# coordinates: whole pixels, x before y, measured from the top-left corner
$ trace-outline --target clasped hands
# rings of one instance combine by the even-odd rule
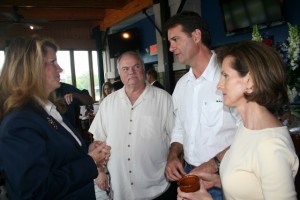
[[[111,146],[106,145],[106,143],[102,141],[94,141],[89,147],[89,155],[93,157],[94,153],[98,156],[100,160],[98,161],[93,158],[97,164],[98,171],[98,175],[96,179],[95,180],[96,183],[100,189],[105,190],[109,189],[109,185],[108,178],[106,172],[106,165],[109,159]]]
[[[107,163],[109,159],[110,155],[110,151],[111,147],[106,144],[106,142],[102,141],[94,141],[91,145],[90,143],[88,155],[89,155],[92,157],[96,164],[98,168],[105,166]]]

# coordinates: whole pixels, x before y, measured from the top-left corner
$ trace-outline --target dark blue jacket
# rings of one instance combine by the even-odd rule
[[[81,147],[67,130],[62,127],[54,118],[49,118],[48,114],[40,107],[28,106],[25,108],[11,113],[4,118],[0,125],[0,168],[4,174],[5,178],[5,182],[10,200],[34,199],[47,200],[94,200],[95,198],[93,179],[97,177],[97,168],[92,158],[87,155],[87,148],[82,138],[72,126],[65,119],[64,121],[73,131],[81,141],[82,145]]]
[[[164,88],[162,84],[156,80],[155,82],[154,80],[154,83],[152,85],[164,90]]]
[[[80,125],[79,121],[80,111],[80,105],[84,105],[78,99],[74,98],[70,105],[67,105],[67,109],[65,113],[61,114],[76,128],[78,128]],[[84,94],[89,95],[89,94],[88,90],[80,90],[74,86],[72,85],[61,82],[61,86],[57,89],[56,88],[56,93],[58,97],[63,98],[66,94],[73,93]]]

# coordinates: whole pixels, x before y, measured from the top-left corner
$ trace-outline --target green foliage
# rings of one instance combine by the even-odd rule
[[[252,40],[255,41],[262,42],[262,38],[259,32],[259,30],[258,25],[254,25],[253,27],[252,36]]]
[[[289,35],[286,41],[282,46],[281,53],[281,55],[283,51],[283,57],[285,62],[287,66],[287,80],[289,88],[289,89],[293,89],[295,87],[300,87],[300,66],[299,68],[300,62],[300,39],[299,32],[296,25],[294,26],[289,23],[288,22],[289,34]]]

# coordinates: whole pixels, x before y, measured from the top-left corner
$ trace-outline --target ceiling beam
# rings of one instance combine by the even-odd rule
[[[118,23],[123,21],[128,18],[142,11],[142,10],[150,7],[153,6],[153,0],[132,0],[125,6],[122,9],[118,10],[106,10],[106,14],[105,17],[102,22],[99,23],[100,27],[101,30],[105,30],[110,27]]]
[[[113,0],[60,0],[58,1],[46,0],[1,0],[1,6],[8,7],[15,5],[21,7],[76,7],[97,8],[106,8],[119,9],[126,5],[130,0],[117,0],[119,1]]]
[[[103,19],[105,15],[104,11],[102,9],[92,8],[29,8],[31,9],[22,8],[21,10],[20,8],[20,12],[26,19],[43,18],[44,18],[50,21],[58,21],[75,20],[73,21],[80,20],[95,20],[95,21]]]

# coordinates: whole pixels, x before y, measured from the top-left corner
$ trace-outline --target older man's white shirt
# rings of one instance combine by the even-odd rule
[[[89,131],[94,135],[94,139],[106,141],[111,147],[111,156],[108,163],[108,169],[111,175],[112,186],[115,200],[134,199],[152,199],[162,194],[168,188],[169,184],[164,175],[164,171],[168,155],[170,140],[174,122],[172,98],[167,92],[151,86],[147,84],[145,89],[136,102],[132,105],[123,88],[111,94],[103,100],[92,124]]]

